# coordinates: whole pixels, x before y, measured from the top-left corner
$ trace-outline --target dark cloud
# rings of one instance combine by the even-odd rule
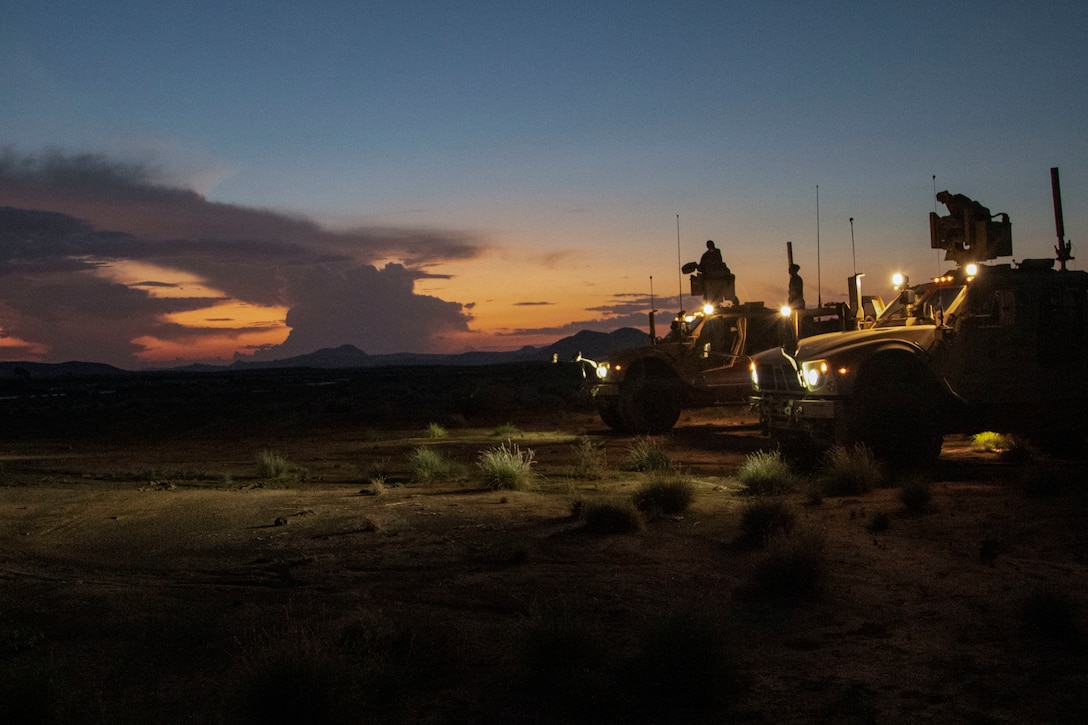
[[[336,232],[324,229],[311,220],[275,211],[211,202],[194,191],[159,184],[154,170],[144,165],[123,163],[96,155],[66,155],[56,152],[33,156],[19,155],[7,148],[0,153],[0,204],[24,208],[59,212],[87,223],[98,229],[119,230],[147,241],[183,241],[199,252],[201,246],[193,242],[240,242],[247,257],[261,249],[271,252],[305,249],[312,254],[349,258],[363,264],[394,257],[411,266],[424,266],[452,260],[473,258],[480,253],[481,244],[463,234],[445,231],[372,228]]]
[[[550,306],[555,304],[555,303],[544,301],[528,301],[524,302],[520,302],[514,303],[514,306]]]
[[[468,330],[470,318],[459,303],[447,302],[434,297],[418,295],[411,292],[418,274],[398,264],[390,264],[381,269],[370,267],[337,268],[318,266],[300,270],[297,277],[288,280],[290,300],[287,323],[292,329],[289,338],[273,353],[277,356],[302,354],[327,345],[327,340],[336,339],[353,344],[371,354],[426,350],[428,340],[443,334]]]
[[[415,293],[416,280],[448,278],[439,269],[444,262],[475,258],[485,246],[466,234],[441,230],[371,228],[332,232],[307,219],[273,211],[211,202],[195,192],[159,183],[154,169],[91,155],[18,155],[9,149],[0,151],[0,325],[5,336],[48,348],[47,361],[75,359],[103,361],[124,367],[139,366],[140,337],[197,343],[204,330],[165,323],[163,315],[209,307],[216,299],[153,296],[151,292],[178,286],[174,280],[147,278],[128,286],[109,280],[103,269],[122,261],[138,261],[193,275],[228,298],[251,304],[287,306],[290,335],[282,346],[261,352],[266,357],[281,357],[350,342],[371,353],[427,350],[435,336],[468,329],[471,307]],[[213,328],[217,335],[240,335],[252,328]]]

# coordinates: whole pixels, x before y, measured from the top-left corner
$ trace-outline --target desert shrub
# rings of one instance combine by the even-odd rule
[[[883,484],[885,477],[883,466],[868,447],[861,443],[848,448],[838,444],[827,451],[822,460],[822,469],[819,481],[824,493],[830,496],[854,495],[868,492]]]
[[[671,471],[672,465],[667,454],[651,436],[638,436],[628,447],[625,467],[629,470],[644,472],[663,471]]]
[[[492,433],[492,437],[499,437],[509,439],[523,435],[523,431],[512,423],[505,423],[496,427]]]
[[[283,478],[289,472],[289,463],[285,457],[275,452],[268,450],[262,450],[256,455],[257,469],[258,478],[273,479]]]
[[[446,428],[440,424],[435,422],[430,422],[426,431],[427,437],[434,439],[440,439],[448,437],[448,432]]]
[[[789,464],[779,451],[758,451],[749,455],[736,474],[737,478],[749,493],[756,495],[778,495],[793,491],[797,485],[797,478]]]
[[[672,611],[660,615],[646,626],[640,636],[639,649],[631,664],[631,691],[644,713],[650,714],[652,722],[692,722],[719,721],[722,709],[735,697],[740,679],[733,652],[725,634],[715,622],[703,614],[689,611]]]
[[[781,600],[789,604],[811,599],[819,594],[827,573],[826,544],[824,536],[815,529],[795,527],[791,531],[773,536],[768,540],[765,556],[756,567],[754,574],[757,590],[761,593]]]
[[[924,513],[932,507],[932,486],[928,478],[921,476],[912,476],[903,481],[899,495],[901,501],[910,513]]]
[[[760,498],[749,502],[742,511],[740,525],[741,531],[737,542],[749,547],[761,547],[774,537],[791,532],[796,524],[797,517],[792,507],[783,500]]]
[[[572,449],[573,462],[572,467],[572,474],[576,477],[590,479],[599,479],[603,477],[607,467],[606,453],[603,446],[582,435]]]
[[[688,479],[678,475],[656,475],[641,484],[631,497],[636,508],[652,517],[659,517],[665,515],[674,515],[685,511],[692,503],[695,492],[694,487]]]
[[[1019,607],[1019,615],[1025,632],[1032,636],[1060,641],[1070,644],[1081,642],[1083,635],[1079,619],[1080,612],[1077,600],[1068,592],[1046,587],[1037,587],[1025,596]]]
[[[1008,435],[990,431],[986,431],[975,434],[972,438],[971,448],[976,451],[991,452],[1003,451],[1010,449],[1014,446],[1014,441],[1013,437]]]
[[[581,507],[581,514],[584,524],[585,530],[591,533],[605,535],[629,533],[636,533],[642,530],[644,524],[642,516],[630,500],[622,500],[592,501],[585,502]]]
[[[429,483],[456,480],[464,474],[461,468],[457,463],[445,458],[440,452],[425,446],[419,446],[413,450],[409,457],[409,461],[413,480],[422,483]]]
[[[518,445],[507,442],[481,453],[476,464],[484,475],[486,484],[492,489],[528,490],[536,488],[536,475],[533,469],[535,463],[533,450],[529,449],[522,451]]]

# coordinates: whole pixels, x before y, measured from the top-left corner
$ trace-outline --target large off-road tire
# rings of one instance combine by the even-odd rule
[[[621,413],[620,399],[615,396],[598,396],[596,400],[597,409],[602,422],[611,429],[621,433],[627,433],[631,432],[630,427],[625,421]]]
[[[851,396],[845,403],[845,424],[839,438],[843,444],[864,444],[889,467],[889,473],[930,468],[936,464],[942,446],[941,389],[922,366],[904,354],[871,361],[860,373]]]
[[[649,372],[628,376],[621,387],[619,413],[629,432],[654,434],[666,432],[676,424],[682,410],[684,401],[684,392],[681,382],[674,375]]]

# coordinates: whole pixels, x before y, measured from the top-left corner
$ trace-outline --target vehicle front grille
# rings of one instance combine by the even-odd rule
[[[757,370],[760,390],[764,392],[779,392],[802,393],[801,383],[793,367],[785,364],[765,364],[758,365]]]

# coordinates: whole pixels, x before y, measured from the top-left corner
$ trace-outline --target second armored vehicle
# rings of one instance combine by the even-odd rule
[[[745,403],[749,392],[748,365],[754,353],[817,333],[843,329],[851,324],[845,304],[837,303],[818,308],[782,311],[767,307],[761,302],[731,305],[726,302],[735,299],[731,274],[726,284],[717,286],[705,285],[698,275],[691,278],[693,295],[703,295],[705,304],[701,310],[690,314],[681,313],[675,317],[667,335],[660,339],[651,334],[651,344],[611,354],[609,360],[595,365],[596,377],[592,391],[602,421],[612,429],[623,432],[658,433],[672,429],[685,407],[729,403]]]

